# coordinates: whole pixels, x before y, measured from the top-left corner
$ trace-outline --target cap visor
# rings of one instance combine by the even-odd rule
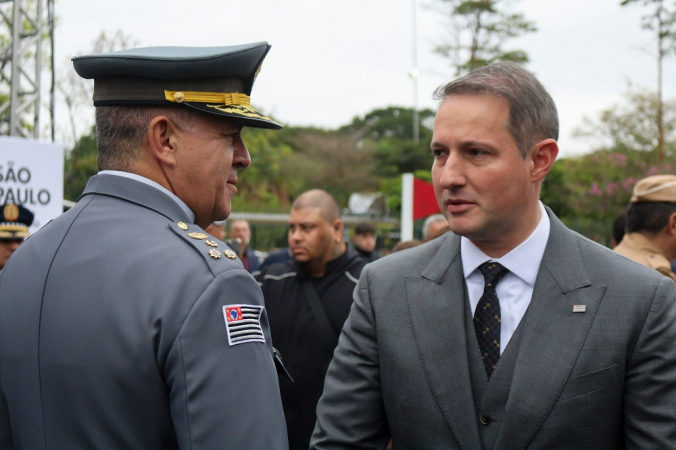
[[[258,128],[275,129],[281,129],[282,125],[276,122],[270,118],[260,114],[257,110],[250,106],[240,105],[232,105],[214,104],[190,102],[182,103],[192,108],[211,114],[234,118],[242,121],[245,126]]]

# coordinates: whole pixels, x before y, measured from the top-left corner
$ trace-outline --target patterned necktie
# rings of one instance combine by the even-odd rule
[[[482,357],[489,380],[500,357],[500,347],[501,313],[499,301],[495,288],[497,284],[509,271],[504,267],[496,262],[489,261],[478,267],[485,279],[484,291],[476,307],[474,318],[474,325]]]

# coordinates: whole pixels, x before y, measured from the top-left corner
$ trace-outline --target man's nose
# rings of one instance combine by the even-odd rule
[[[462,158],[457,155],[456,152],[451,152],[446,159],[441,172],[440,180],[440,185],[445,188],[448,189],[466,184],[465,169]]]
[[[251,164],[251,159],[250,154],[244,142],[240,139],[235,144],[235,150],[233,160],[233,166],[238,169],[244,169],[248,168]]]

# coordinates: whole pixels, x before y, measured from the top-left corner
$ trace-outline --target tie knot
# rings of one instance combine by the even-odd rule
[[[482,264],[478,268],[483,275],[485,280],[485,284],[494,286],[510,271],[500,264],[493,261],[489,261]]]

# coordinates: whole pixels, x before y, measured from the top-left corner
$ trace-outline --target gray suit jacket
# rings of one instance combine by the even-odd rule
[[[183,210],[163,192],[137,181],[110,175],[93,176],[76,206],[37,232],[21,246],[0,276],[0,448],[51,449],[74,448],[130,449],[216,449],[287,449],[287,438],[262,291],[239,260],[225,257],[226,245],[209,246],[204,239],[189,238],[188,233],[203,231],[191,223]],[[223,306],[248,304],[253,312],[248,342],[236,343],[234,326],[227,327]],[[189,225],[187,231],[180,228],[179,220]],[[234,323],[241,323],[235,306]]]
[[[375,261],[365,268],[355,293],[355,301],[328,372],[311,447],[315,449],[383,449],[391,435],[395,449],[481,449],[478,426],[500,427],[494,449],[664,449],[676,446],[676,284],[659,274],[610,251],[569,230],[549,211],[552,221],[551,232],[534,289],[531,305],[518,328],[523,327],[510,391],[503,415],[488,425],[479,425],[470,382],[464,317],[465,292],[459,237],[449,234],[424,245]],[[573,313],[573,305],[586,305],[585,313]]]

